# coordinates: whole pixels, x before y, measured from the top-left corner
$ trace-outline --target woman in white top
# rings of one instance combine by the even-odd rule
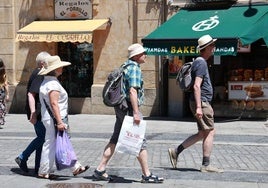
[[[57,177],[51,174],[51,173],[55,160],[56,142],[55,129],[55,125],[53,119],[50,114],[48,110],[50,109],[55,118],[57,123],[56,127],[58,131],[62,131],[67,129],[68,125],[62,121],[66,119],[68,114],[68,95],[66,91],[62,86],[58,80],[57,77],[61,75],[63,70],[63,67],[72,64],[69,62],[65,62],[60,60],[59,56],[51,56],[46,59],[47,66],[41,69],[38,75],[45,75],[44,79],[41,85],[40,90],[39,96],[41,104],[41,111],[42,121],[46,129],[45,142],[43,146],[42,151],[40,166],[38,174],[38,177],[48,179],[52,179]],[[72,170],[74,176],[84,172],[90,167],[88,166],[83,166],[77,161]],[[47,103],[48,108],[46,106]]]

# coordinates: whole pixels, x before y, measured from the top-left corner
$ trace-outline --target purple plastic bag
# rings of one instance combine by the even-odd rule
[[[55,162],[56,164],[57,170],[61,170],[72,167],[74,166],[77,160],[77,158],[71,143],[66,131],[57,131],[56,144]]]

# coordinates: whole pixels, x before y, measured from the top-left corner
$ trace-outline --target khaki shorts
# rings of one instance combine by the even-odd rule
[[[209,102],[204,102],[202,101],[201,103],[203,115],[201,119],[196,118],[195,114],[196,112],[196,105],[195,101],[190,101],[190,108],[193,114],[196,119],[198,128],[198,130],[209,130],[214,129],[214,112],[212,107]]]

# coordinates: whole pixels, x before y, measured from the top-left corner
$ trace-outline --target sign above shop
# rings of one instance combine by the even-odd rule
[[[70,19],[92,19],[92,0],[56,0],[54,1],[55,5],[55,19],[65,19],[63,20]]]
[[[68,20],[46,21],[35,21],[17,31],[16,41],[31,42],[85,42],[92,43],[92,37],[94,30],[102,28],[100,27],[109,21],[107,19],[95,19],[91,20]]]
[[[149,55],[163,55],[182,56],[186,56],[184,55],[191,56],[196,56],[200,53],[197,49],[197,44],[196,40],[192,40],[191,39],[187,40],[178,40],[180,41],[174,40],[164,40],[150,41],[150,43],[146,43],[145,47],[146,51]],[[237,40],[235,39],[229,39],[221,40],[223,39],[219,39],[216,41],[216,45],[214,53],[216,55],[236,55],[237,49]]]

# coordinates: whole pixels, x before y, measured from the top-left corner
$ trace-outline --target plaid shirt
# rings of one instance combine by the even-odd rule
[[[130,88],[132,87],[137,89],[138,101],[138,106],[140,106],[144,101],[144,93],[143,82],[143,78],[140,66],[137,62],[130,60],[129,60],[124,63],[125,64],[132,64],[128,66],[127,66],[124,71],[124,87],[123,87],[126,97],[127,101],[130,101]]]

